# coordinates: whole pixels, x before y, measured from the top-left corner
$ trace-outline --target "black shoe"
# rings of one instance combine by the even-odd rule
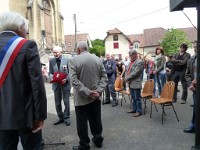
[[[66,126],[70,126],[71,125],[70,121],[66,121],[65,124]]]
[[[89,147],[84,147],[80,146],[79,148],[79,145],[74,145],[72,148],[72,150],[89,150],[90,149],[90,145]]]
[[[44,140],[42,138],[41,144],[42,150],[44,148],[45,144]]]
[[[110,104],[112,102],[109,101],[107,101],[102,104]]]
[[[195,133],[195,128],[188,127],[190,128],[185,128],[183,131],[186,133]]]
[[[112,106],[113,107],[117,106],[119,104],[117,103],[113,103]]]
[[[102,137],[97,140],[98,139],[93,137],[92,140],[95,145],[97,148],[101,148],[102,147],[102,143],[104,139],[104,138],[105,137],[101,136]]]
[[[80,146],[76,145],[72,147],[72,150],[78,150],[80,148],[78,147]]]
[[[64,122],[65,121],[60,119],[53,124],[56,125],[60,124]]]
[[[102,147],[102,143],[94,143],[97,148],[101,148]]]

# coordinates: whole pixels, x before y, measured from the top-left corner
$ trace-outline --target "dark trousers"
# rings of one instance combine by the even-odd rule
[[[193,106],[194,104],[193,110],[193,114],[190,126],[190,128],[195,128],[196,124],[195,117],[195,111],[197,98],[196,96],[196,92],[194,90],[193,95]]]
[[[101,101],[97,100],[93,102],[89,104],[82,106],[75,106],[76,117],[77,125],[77,132],[80,140],[79,145],[79,149],[82,150],[86,150],[90,149],[90,144],[89,146],[90,140],[90,139],[88,135],[88,120],[89,122],[91,133],[93,136],[92,141],[97,144],[101,144],[103,141],[102,133],[103,127],[102,129],[101,112]]]
[[[110,93],[108,85],[108,83],[105,89],[105,102],[110,102]]]
[[[106,97],[105,102],[109,102],[110,100],[110,94],[112,97],[113,103],[117,103],[116,93],[115,89],[114,84],[108,84],[106,87],[105,91]]]
[[[40,150],[42,149],[41,146],[42,137],[41,132],[33,133],[32,132],[30,128],[26,128],[28,129],[18,130],[0,130],[0,150],[17,150],[18,140],[19,142],[19,137],[20,137],[23,149],[24,150]]]
[[[176,102],[177,98],[177,92],[178,82],[181,81],[183,91],[182,92],[181,100],[187,100],[188,91],[187,90],[187,82],[184,76],[185,75],[185,71],[175,71],[172,77],[175,84],[174,95],[174,99]]]
[[[70,121],[70,104],[69,100],[70,94],[70,90],[65,90],[65,88],[64,90],[62,86],[58,86],[54,92],[55,106],[58,117],[62,120],[66,121]],[[63,112],[62,105],[62,100],[63,98],[64,105],[65,107]]]

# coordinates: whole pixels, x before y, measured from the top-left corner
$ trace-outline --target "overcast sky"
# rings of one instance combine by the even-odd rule
[[[143,29],[162,27],[166,29],[171,28],[179,28],[192,27],[192,25],[184,14],[185,12],[195,26],[197,26],[197,12],[196,8],[187,8],[182,11],[170,12],[169,4],[169,0],[107,0],[61,0],[61,12],[64,17],[64,30],[65,34],[75,34],[75,27],[73,19],[73,14],[76,14],[77,20],[77,29],[78,33],[89,33],[90,38],[93,40],[97,38],[102,39],[106,38],[106,32],[112,29],[117,28],[121,31],[126,35],[143,33]]]

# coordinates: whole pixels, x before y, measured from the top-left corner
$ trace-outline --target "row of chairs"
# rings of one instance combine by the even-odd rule
[[[173,105],[173,99],[175,84],[173,81],[170,81],[165,84],[162,90],[160,97],[153,97],[154,81],[153,79],[150,79],[146,81],[142,90],[141,95],[144,105],[144,115],[146,114],[147,102],[148,99],[151,103],[150,118],[152,117],[152,106],[153,104],[157,112],[158,112],[156,105],[157,104],[161,105],[162,111],[162,123],[163,125],[164,114],[166,115],[165,111],[165,107],[167,106],[171,106],[175,114],[178,121],[179,121],[178,115],[177,114]],[[123,99],[126,103],[125,95],[127,95],[130,101],[130,109],[132,105],[132,102],[131,97],[129,91],[124,90],[123,85],[123,79],[119,78],[117,78],[115,82],[115,91],[118,92],[118,98],[120,92],[122,96],[121,101],[121,105],[122,107],[122,103]]]

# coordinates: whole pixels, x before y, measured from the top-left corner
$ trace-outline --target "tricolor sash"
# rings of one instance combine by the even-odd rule
[[[9,39],[9,40],[0,52],[0,88],[1,88],[8,74],[15,59],[18,54],[19,51],[24,44],[27,40],[23,38],[18,36],[14,36],[13,38]]]

